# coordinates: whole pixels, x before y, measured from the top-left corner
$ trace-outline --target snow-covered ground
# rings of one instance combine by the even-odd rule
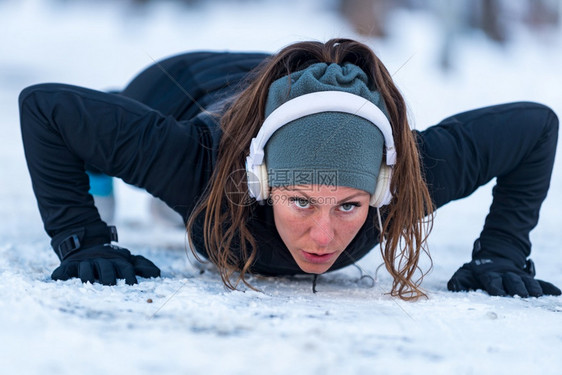
[[[214,272],[201,273],[186,258],[184,232],[154,224],[148,214],[148,196],[141,191],[119,184],[117,223],[122,245],[153,260],[162,270],[162,278],[145,280],[134,286],[119,285],[112,287],[84,284],[77,280],[54,282],[49,277],[58,262],[43,231],[27,173],[18,128],[17,94],[23,87],[37,82],[56,81],[103,89],[122,87],[138,70],[167,55],[194,49],[275,51],[292,41],[354,35],[349,27],[319,1],[245,2],[209,1],[207,5],[189,9],[165,2],[138,10],[125,6],[125,2],[0,0],[0,367],[2,373],[25,374],[165,374],[262,374],[404,374],[415,373],[448,374],[559,374],[562,368],[562,297],[522,298],[493,298],[482,292],[449,293],[445,283],[461,264],[469,259],[473,239],[478,235],[491,200],[489,185],[468,198],[439,210],[430,242],[434,268],[423,283],[430,299],[408,304],[384,295],[391,285],[388,275],[380,274],[375,288],[359,280],[360,272],[354,267],[320,277],[316,294],[311,293],[311,278],[253,279],[260,291],[226,291]],[[515,29],[511,43],[499,49],[477,34],[461,37],[454,70],[445,75],[436,70],[436,54],[441,42],[437,20],[426,14],[400,12],[392,18],[391,39],[384,41],[360,38],[373,47],[394,75],[410,106],[414,126],[421,129],[457,111],[514,100],[531,100],[545,103],[562,115],[562,31],[547,31],[540,38]],[[559,150],[549,196],[544,204],[539,225],[532,233],[537,276],[562,287],[561,223],[562,162]],[[371,276],[381,261],[375,250],[358,264]]]

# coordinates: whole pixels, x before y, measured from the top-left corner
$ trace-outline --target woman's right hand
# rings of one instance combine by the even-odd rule
[[[132,255],[129,250],[110,244],[101,244],[82,249],[70,254],[62,260],[60,266],[55,269],[50,277],[54,280],[67,280],[71,278],[79,278],[84,282],[94,283],[96,281],[104,285],[116,285],[117,279],[125,279],[126,284],[132,285],[138,283],[136,276],[148,278],[160,276],[160,270],[154,263],[142,256],[138,255]]]

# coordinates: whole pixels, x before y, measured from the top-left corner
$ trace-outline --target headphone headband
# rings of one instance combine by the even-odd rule
[[[324,112],[340,112],[347,113],[361,117],[373,123],[382,133],[385,141],[386,163],[389,167],[396,163],[396,153],[391,126],[387,118],[380,108],[361,96],[342,91],[319,91],[299,96],[286,102],[274,110],[265,120],[256,137],[251,140],[250,153],[247,159],[247,166],[252,167],[260,165],[264,162],[264,149],[267,142],[278,129],[295,120],[313,114]]]

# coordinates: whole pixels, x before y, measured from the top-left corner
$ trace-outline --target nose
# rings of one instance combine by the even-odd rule
[[[322,214],[312,217],[312,221],[310,229],[310,238],[317,246],[322,247],[326,247],[334,240],[335,234],[333,223],[331,219],[329,214]]]

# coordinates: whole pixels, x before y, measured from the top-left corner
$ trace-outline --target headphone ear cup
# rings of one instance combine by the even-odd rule
[[[257,168],[251,166],[250,162],[247,159],[246,164],[246,175],[248,192],[250,197],[253,198],[258,199],[261,190],[260,188],[261,182],[260,184],[259,173],[255,172]]]
[[[268,177],[267,168],[265,164],[265,163],[258,166],[257,167],[257,172],[259,176],[260,184],[259,186],[260,190],[260,195],[259,199],[255,198],[259,201],[263,201],[268,199],[269,197],[269,190]]]
[[[247,162],[246,169],[248,190],[250,197],[254,198],[258,201],[262,201],[267,199],[269,194],[269,188],[268,181],[267,168],[265,164],[261,164],[251,168]]]
[[[380,168],[375,189],[375,191],[371,197],[370,206],[379,208],[390,203],[392,199],[392,194],[390,190],[390,187],[392,175],[392,168],[387,165],[383,163]]]

